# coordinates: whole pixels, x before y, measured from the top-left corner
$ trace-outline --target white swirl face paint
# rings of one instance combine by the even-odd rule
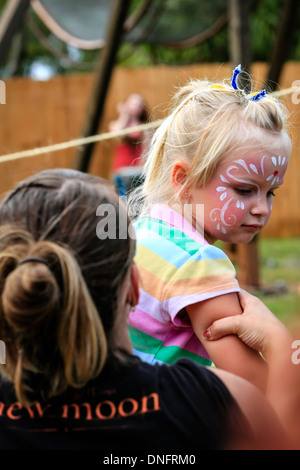
[[[281,153],[253,151],[248,151],[240,155],[235,154],[225,158],[219,165],[212,178],[208,184],[201,188],[195,188],[191,192],[191,196],[194,203],[204,203],[204,231],[212,242],[218,239],[234,243],[248,243],[266,224],[271,214],[274,195],[274,191],[282,185],[289,161],[284,154],[284,148]]]

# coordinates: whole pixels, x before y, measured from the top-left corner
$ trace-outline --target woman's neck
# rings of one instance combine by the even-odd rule
[[[110,342],[111,346],[115,349],[119,349],[124,351],[128,353],[128,354],[132,354],[132,345],[129,334],[128,330],[127,319],[129,314],[130,308],[125,303],[124,309],[126,309],[126,312],[119,313],[118,317],[116,321],[111,335]]]

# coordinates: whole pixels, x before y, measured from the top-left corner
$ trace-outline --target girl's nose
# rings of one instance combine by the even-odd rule
[[[272,201],[268,199],[263,197],[259,197],[252,206],[251,208],[251,212],[252,214],[257,216],[264,217],[269,215],[271,211]]]

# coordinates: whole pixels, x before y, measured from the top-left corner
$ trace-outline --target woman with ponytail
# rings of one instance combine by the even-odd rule
[[[105,214],[101,217],[96,216],[97,207],[112,207],[115,218],[112,222],[119,233],[129,226],[125,210],[119,215],[120,208],[118,196],[113,192],[108,182],[92,176],[69,170],[53,170],[43,172],[22,182],[3,199],[0,208],[0,338],[4,342],[6,361],[1,367],[2,374],[14,387],[17,406],[30,407],[53,400],[51,406],[56,407],[57,397],[64,397],[65,409],[61,408],[61,417],[72,418],[72,401],[68,401],[68,391],[72,388],[74,395],[100,375],[107,361],[122,361],[130,347],[125,318],[118,316],[118,302],[124,281],[129,282],[129,268],[134,251],[134,239],[127,236],[120,239],[106,237],[105,224],[101,235],[99,228],[106,220]],[[133,290],[130,294],[130,303],[135,297]],[[122,336],[117,328],[122,329]]]
[[[133,354],[127,327],[128,312],[138,303],[139,291],[137,268],[133,263],[135,251],[135,238],[125,207],[108,182],[97,177],[74,171],[60,169],[41,172],[21,182],[0,203],[0,338],[6,349],[5,362],[1,361],[0,376],[0,449],[5,450],[96,450],[97,463],[119,463],[120,452],[127,455],[130,450],[161,453],[176,449],[176,453],[188,449],[194,452],[204,449],[271,447],[286,446],[289,441],[269,403],[248,383],[225,372],[202,367],[184,358],[171,366],[146,364]],[[268,321],[265,325],[271,324],[270,332],[279,330],[285,342],[290,339],[283,325]],[[212,325],[210,342],[222,334],[222,328]],[[231,325],[227,323],[224,334],[228,334]],[[133,467],[137,458],[133,453],[131,463]],[[256,312],[261,306],[255,305]]]

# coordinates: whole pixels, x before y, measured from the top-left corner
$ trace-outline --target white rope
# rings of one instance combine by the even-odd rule
[[[276,96],[278,97],[287,95],[298,91],[299,93],[300,91],[300,86],[294,86],[289,88],[277,91],[270,93],[271,96]]]
[[[162,123],[162,120],[158,120],[153,122],[127,128],[123,130],[116,132],[110,132],[99,134],[92,136],[80,138],[60,143],[42,147],[38,147],[33,149],[16,152],[0,156],[0,163],[15,160],[17,159],[31,157],[47,153],[66,149],[83,145],[90,143],[111,139],[123,136],[127,134],[141,130],[145,130],[157,127]]]

